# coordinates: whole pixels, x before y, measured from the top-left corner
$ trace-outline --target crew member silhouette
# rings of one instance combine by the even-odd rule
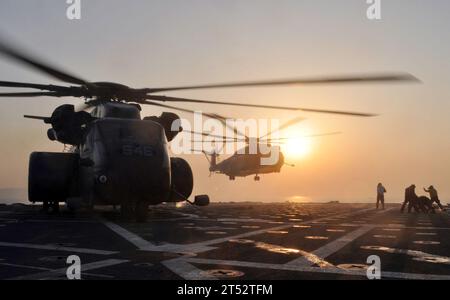
[[[377,186],[377,198],[376,209],[379,209],[380,202],[381,203],[383,211],[385,209],[384,200],[384,194],[386,193],[386,189],[385,188],[382,184],[383,183],[379,183]]]
[[[420,210],[418,203],[418,197],[415,192],[415,188],[416,187],[414,184],[405,189],[405,199],[403,204],[401,208],[401,212],[403,213],[406,206],[408,203],[408,213],[410,213],[412,208],[414,208],[415,212],[419,212]]]
[[[430,187],[428,189],[424,188],[424,191],[430,194],[431,203],[432,205],[435,201],[437,205],[438,205],[441,210],[444,210],[444,208],[441,203],[439,199],[437,190],[435,189],[433,185],[430,185]]]

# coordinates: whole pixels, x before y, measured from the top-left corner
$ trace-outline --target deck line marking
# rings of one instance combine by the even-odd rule
[[[22,268],[32,269],[35,270],[46,271],[53,270],[50,268],[40,267],[17,264],[5,263],[0,263],[0,265],[9,267]]]
[[[320,259],[324,260],[331,255],[337,252],[358,238],[375,228],[374,226],[368,225],[363,225],[363,226],[335,240],[311,252],[311,254],[316,256]],[[302,256],[287,263],[288,265],[305,266],[310,266],[314,264],[314,261],[305,256]],[[384,214],[388,212],[393,209],[389,209],[387,210],[377,211],[376,214]]]
[[[28,223],[80,223],[97,224],[101,224],[97,221],[83,220],[45,220],[33,219],[29,219],[27,220],[23,220],[23,222]]]
[[[225,242],[231,239],[236,239],[243,238],[265,233],[267,231],[276,230],[280,230],[292,227],[294,225],[309,224],[312,222],[327,219],[331,217],[329,216],[307,221],[290,223],[270,228],[261,229],[232,236],[227,236],[222,238],[218,238],[190,244],[172,244],[170,243],[162,245],[156,245],[146,240],[134,233],[115,223],[104,220],[103,224],[116,233],[134,245],[140,250],[144,251],[161,252],[173,252],[177,253],[182,252],[192,252],[196,253],[205,252],[215,248],[213,248],[208,246]],[[355,215],[375,210],[373,209],[362,209],[350,213],[334,214],[333,217],[340,216],[345,216],[347,217]]]
[[[210,259],[188,258],[187,261],[192,263],[214,265],[221,265],[252,268],[267,269],[290,271],[313,273],[319,273],[343,275],[358,276],[366,277],[367,275],[365,270],[347,270],[336,268],[322,268],[307,266],[299,266],[283,264],[275,264],[261,263],[237,261],[218,260]],[[440,275],[420,274],[412,273],[390,272],[385,271],[381,273],[382,278],[392,278],[416,280],[450,280],[450,275]]]
[[[186,280],[216,280],[218,279],[197,268],[193,265],[188,262],[185,258],[177,258],[161,262],[163,265],[176,274]]]
[[[373,226],[364,226],[347,234],[311,252],[312,255],[314,255],[323,260],[329,256],[337,252],[353,241],[362,236],[374,228]],[[302,256],[287,263],[287,265],[306,266],[310,266],[314,264],[314,262],[304,256]]]
[[[105,221],[102,223],[106,226],[111,230],[134,245],[139,249],[150,249],[155,247],[156,246],[152,243],[144,239],[136,234],[131,232],[117,224],[108,221]]]
[[[188,246],[207,246],[221,243],[226,242],[231,239],[239,239],[248,237],[256,235],[262,234],[268,231],[275,231],[284,229],[292,227],[294,225],[306,225],[316,221],[325,220],[331,217],[322,217],[320,218],[314,219],[302,222],[291,223],[270,228],[267,228],[249,232],[236,235],[232,236],[228,236],[223,238],[219,238],[191,244]],[[350,216],[360,214],[368,211],[372,211],[374,209],[363,209],[355,212],[334,215],[334,217],[343,215]]]
[[[111,251],[92,249],[82,248],[68,247],[64,247],[52,245],[29,244],[27,243],[16,243],[0,242],[0,247],[5,247],[26,248],[30,249],[49,250],[60,251],[76,253],[94,254],[101,255],[111,255],[119,253],[118,251]]]
[[[45,280],[54,279],[66,274],[67,268],[62,268],[58,269],[34,274],[21,276],[7,279],[9,280]],[[98,269],[115,265],[121,264],[129,261],[130,260],[110,259],[95,262],[81,265],[82,275],[83,277],[83,272],[91,270]]]
[[[22,268],[38,270],[43,271],[51,271],[54,270],[50,268],[33,266],[17,264],[5,263],[0,263],[0,265],[9,267]],[[113,276],[100,274],[88,273],[84,273],[84,275],[92,276],[94,277],[107,278],[111,279],[115,277]]]
[[[366,224],[364,225],[371,226],[372,226],[376,228],[393,229],[406,229],[427,230],[450,230],[450,228],[448,227],[428,227],[418,226],[420,227],[412,226],[407,226],[400,224],[396,225],[390,224]],[[358,224],[341,223],[334,226],[351,227],[358,227],[361,225],[359,224]]]
[[[232,218],[217,218],[216,221],[221,222],[231,222],[250,223],[270,223],[274,221],[274,220],[261,219],[253,218],[248,219]]]

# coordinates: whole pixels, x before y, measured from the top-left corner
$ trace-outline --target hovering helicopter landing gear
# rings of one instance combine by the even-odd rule
[[[235,179],[235,176],[231,176],[228,178],[232,181],[236,180]]]
[[[257,174],[254,178],[255,181],[260,181],[260,178]]]

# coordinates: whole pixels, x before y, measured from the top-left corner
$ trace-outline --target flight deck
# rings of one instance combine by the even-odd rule
[[[97,280],[131,279],[146,280],[164,279],[213,280],[260,280],[282,279],[295,280],[320,279],[367,279],[368,257],[376,254],[381,260],[381,275],[383,279],[450,279],[450,215],[444,211],[433,214],[400,214],[398,205],[387,205],[386,210],[375,210],[373,204],[292,204],[213,203],[208,207],[163,205],[151,207],[148,221],[144,223],[122,222],[119,212],[107,207],[99,207],[93,212],[83,212],[73,215],[63,208],[58,216],[39,213],[40,207],[20,204],[0,206],[0,279],[66,279],[67,257],[71,255],[79,255],[82,266],[82,279]]]

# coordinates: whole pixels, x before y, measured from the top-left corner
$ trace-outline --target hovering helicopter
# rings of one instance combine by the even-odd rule
[[[241,132],[235,128],[230,128],[235,132],[235,137],[229,137],[218,135],[214,135],[207,133],[201,133],[193,131],[187,131],[185,132],[215,138],[211,141],[205,140],[193,140],[194,143],[200,143],[211,142],[214,144],[218,143],[223,145],[229,143],[244,143],[245,147],[237,151],[230,157],[218,163],[219,151],[208,152],[203,150],[199,151],[205,155],[210,165],[209,170],[211,173],[225,174],[230,180],[234,181],[236,177],[246,177],[254,174],[254,181],[260,181],[260,174],[280,173],[284,165],[294,167],[294,165],[285,162],[285,157],[281,151],[280,145],[290,139],[286,137],[271,138],[272,134],[287,128],[305,120],[303,117],[298,117],[263,135],[257,138],[252,138]],[[310,138],[334,135],[340,134],[342,132],[332,132],[328,133],[302,136],[304,138]],[[193,149],[194,153],[199,150]]]
[[[4,81],[0,81],[0,87],[35,89],[31,92],[18,92],[0,93],[0,97],[75,97],[84,99],[84,105],[77,111],[73,105],[64,104],[56,108],[50,117],[26,115],[25,117],[40,120],[51,126],[47,133],[48,139],[70,146],[70,151],[61,153],[35,152],[30,155],[28,186],[29,202],[42,203],[44,211],[50,208],[57,212],[60,202],[65,202],[71,210],[83,206],[92,207],[97,204],[108,205],[120,205],[123,216],[129,218],[134,217],[139,221],[145,220],[148,213],[148,206],[168,202],[177,202],[184,201],[201,206],[209,204],[209,197],[205,195],[196,196],[193,202],[189,201],[193,188],[193,175],[189,163],[181,158],[169,157],[168,144],[182,129],[178,132],[171,131],[170,124],[180,119],[175,113],[164,112],[159,116],[141,117],[141,105],[148,105],[188,113],[195,111],[161,103],[168,102],[207,104],[325,113],[367,117],[373,115],[359,113],[329,110],[226,102],[220,102],[155,95],[156,93],[185,90],[220,88],[332,83],[414,81],[414,77],[408,74],[384,74],[283,80],[185,86],[160,88],[133,88],[113,82],[92,82],[71,74],[33,57],[8,43],[0,41],[0,54],[68,84],[72,86]],[[203,114],[208,117],[225,121],[216,114]],[[92,110],[89,114],[87,108]]]

